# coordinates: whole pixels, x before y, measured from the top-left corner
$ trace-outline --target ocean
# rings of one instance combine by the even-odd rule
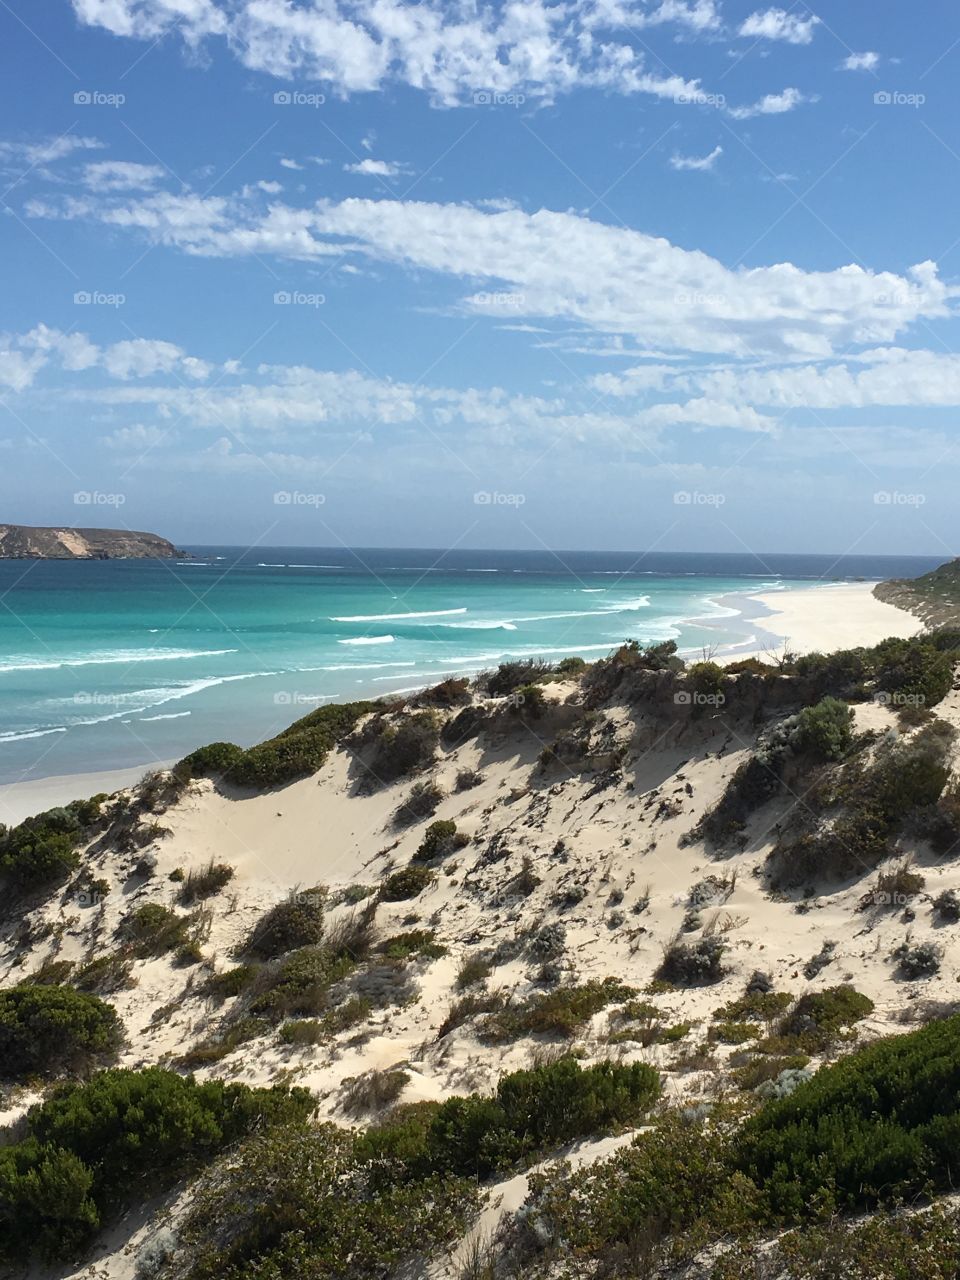
[[[762,608],[744,598],[748,592],[819,586],[832,581],[915,576],[936,566],[937,557],[506,552],[360,549],[189,547],[197,561],[0,561],[0,783],[175,760],[199,744],[224,738],[246,745],[272,734],[323,702],[384,695],[420,687],[455,672],[474,673],[512,657],[602,656],[629,637],[650,643],[673,638],[685,655],[750,646],[762,632]]]

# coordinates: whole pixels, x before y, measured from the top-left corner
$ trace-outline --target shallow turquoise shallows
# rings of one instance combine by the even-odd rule
[[[629,637],[648,643],[673,638],[685,653],[750,646],[762,632],[763,611],[746,593],[847,579],[913,576],[935,566],[930,558],[518,552],[471,552],[222,547],[189,549],[202,559],[191,561],[0,562],[0,782],[173,760],[201,743],[224,738],[246,744],[270,735],[321,702],[375,696],[422,686],[453,672],[475,672],[516,656],[601,656]]]

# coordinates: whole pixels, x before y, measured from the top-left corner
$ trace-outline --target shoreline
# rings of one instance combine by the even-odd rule
[[[680,650],[687,662],[709,659],[723,666],[751,656],[772,660],[787,646],[797,654],[875,644],[891,636],[909,638],[924,629],[921,619],[873,596],[874,581],[850,583],[846,582],[788,587],[772,591],[723,593],[710,599],[734,614],[685,617],[683,622],[723,633],[727,639],[715,650]],[[0,822],[12,825],[42,810],[101,792],[111,793],[134,784],[152,769],[169,767],[173,760],[114,769],[53,775],[0,784]],[[396,692],[410,692],[428,687],[431,680]]]

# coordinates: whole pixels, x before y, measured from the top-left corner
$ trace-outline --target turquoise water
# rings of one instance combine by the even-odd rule
[[[324,701],[383,695],[421,686],[452,672],[474,672],[515,656],[601,656],[628,637],[650,642],[674,638],[683,652],[745,644],[763,631],[758,611],[726,596],[852,577],[912,576],[934,566],[936,559],[876,557],[731,556],[597,553],[456,552],[278,548],[190,548],[208,558],[195,562],[0,562],[0,782],[173,760],[200,743],[225,738],[244,744],[262,739]]]

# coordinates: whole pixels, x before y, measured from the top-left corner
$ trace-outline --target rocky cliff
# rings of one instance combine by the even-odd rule
[[[34,527],[15,525],[0,525],[0,559],[27,558],[56,559],[172,558],[182,554],[167,540],[154,534],[128,530],[80,528]]]

